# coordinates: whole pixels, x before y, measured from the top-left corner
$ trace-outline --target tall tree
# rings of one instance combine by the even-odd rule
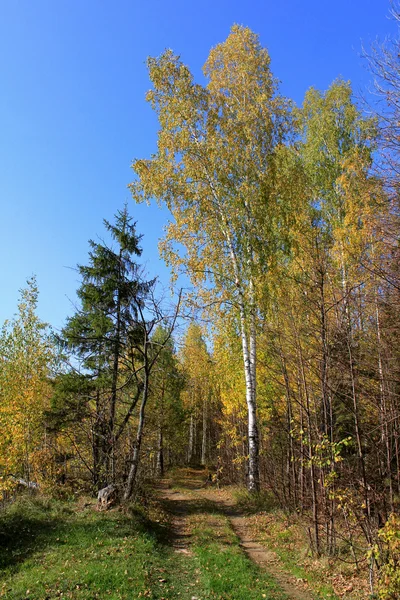
[[[313,89],[307,93],[302,110],[305,139],[302,149],[310,185],[310,203],[315,215],[313,223],[316,254],[320,256],[319,265],[315,273],[319,294],[317,304],[320,314],[321,360],[320,378],[324,420],[324,430],[330,441],[334,441],[333,430],[334,408],[329,382],[329,335],[336,338],[336,346],[342,345],[340,359],[347,367],[344,385],[349,386],[343,392],[352,403],[349,413],[353,412],[354,426],[354,436],[357,449],[360,476],[363,482],[365,502],[368,507],[363,434],[361,425],[359,377],[357,370],[356,312],[353,307],[354,291],[364,285],[365,274],[359,266],[368,247],[369,216],[377,205],[375,200],[379,189],[375,179],[370,176],[371,156],[376,129],[372,120],[363,118],[351,97],[351,89],[348,83],[338,81],[333,84],[324,95]],[[328,327],[327,288],[330,266],[334,269],[337,286],[335,292],[337,299],[335,315],[337,320],[330,333]]]
[[[68,322],[62,333],[66,344],[80,361],[84,377],[95,383],[87,398],[94,403],[93,469],[94,481],[100,485],[116,478],[116,447],[118,440],[138,401],[142,384],[133,365],[132,349],[141,337],[141,327],[138,323],[138,315],[153,282],[143,282],[139,265],[133,260],[142,254],[135,227],[126,207],[116,214],[115,224],[104,221],[105,226],[116,245],[115,249],[102,243],[90,242],[89,264],[77,267],[83,280],[77,293],[82,307]],[[118,398],[124,390],[131,397],[120,406],[122,414],[118,414]]]
[[[161,127],[158,139],[158,152],[149,160],[137,160],[132,164],[137,178],[130,187],[135,201],[156,199],[170,209],[175,221],[169,225],[163,251],[167,262],[178,268],[184,266],[194,284],[202,287],[202,301],[233,306],[237,312],[242,347],[248,416],[249,490],[259,489],[259,437],[257,421],[256,386],[257,277],[262,259],[265,266],[282,244],[278,239],[283,216],[281,199],[274,192],[275,152],[285,136],[287,121],[287,103],[276,94],[276,84],[270,70],[270,60],[267,50],[261,47],[257,36],[248,28],[234,26],[226,41],[212,50],[203,70],[208,82],[206,87],[196,84],[188,68],[170,51],[147,61],[153,88],[147,98],[158,115]]]

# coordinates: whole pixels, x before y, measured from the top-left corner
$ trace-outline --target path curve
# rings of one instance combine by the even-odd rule
[[[240,543],[242,549],[252,561],[271,575],[287,595],[290,600],[311,600],[315,597],[302,580],[298,580],[284,569],[275,553],[261,545],[254,537],[247,523],[247,518],[236,509],[231,498],[222,491],[206,487],[203,480],[199,478],[199,473],[192,472],[192,477],[179,482],[179,490],[171,489],[171,480],[165,479],[160,482],[159,491],[159,497],[165,508],[171,516],[172,534],[170,542],[175,551],[187,554],[191,553],[190,545],[191,537],[187,522],[190,509],[188,505],[196,499],[206,501],[215,506],[216,512],[221,512],[228,518],[232,528]]]
[[[217,491],[212,492],[199,488],[199,495],[206,498],[220,506],[224,506],[224,512],[229,519],[233,529],[240,542],[240,546],[252,561],[272,575],[289,598],[293,600],[312,600],[314,596],[306,584],[303,580],[298,580],[284,569],[276,553],[262,545],[254,539],[251,529],[248,525],[246,516],[242,514],[236,509],[232,500]]]

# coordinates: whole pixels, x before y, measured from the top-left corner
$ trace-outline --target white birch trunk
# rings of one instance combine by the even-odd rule
[[[189,433],[188,448],[188,452],[187,459],[189,466],[193,461],[194,452],[195,438],[195,426],[193,412],[190,417]]]
[[[254,492],[259,491],[259,443],[256,404],[256,382],[255,378],[256,372],[256,349],[255,326],[251,322],[249,340],[246,329],[246,323],[245,310],[242,302],[240,305],[240,312],[241,334],[242,348],[244,364],[244,369],[246,389],[246,398],[248,413],[248,444],[249,448],[248,481],[248,490]],[[250,315],[253,321],[254,315]]]
[[[256,405],[256,338],[254,284],[249,272],[249,300],[250,310],[246,312],[246,302],[243,287],[241,283],[241,275],[235,250],[230,233],[228,220],[211,178],[205,168],[204,173],[214,199],[220,219],[219,226],[223,236],[226,241],[229,252],[238,294],[238,300],[244,370],[246,390],[246,399],[248,414],[248,444],[249,448],[248,489],[252,492],[259,491],[260,484],[259,477],[259,441]],[[253,255],[250,247],[249,257]]]

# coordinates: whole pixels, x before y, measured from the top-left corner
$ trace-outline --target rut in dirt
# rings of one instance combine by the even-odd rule
[[[164,508],[171,516],[171,529],[169,542],[176,552],[190,555],[192,538],[188,521],[191,515],[206,515],[210,522],[211,528],[213,515],[218,514],[224,515],[228,520],[231,528],[238,539],[240,548],[255,564],[272,576],[290,600],[312,600],[318,598],[308,590],[304,588],[304,582],[297,580],[283,568],[276,554],[259,543],[248,524],[246,516],[236,507],[231,495],[227,489],[218,490],[208,485],[205,480],[204,471],[198,471],[194,469],[186,469],[183,476],[176,481],[172,479],[163,479],[159,486],[159,496]]]

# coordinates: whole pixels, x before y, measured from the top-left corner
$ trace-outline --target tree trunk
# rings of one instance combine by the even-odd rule
[[[287,449],[287,461],[286,470],[288,485],[289,504],[290,502],[292,508],[297,508],[298,501],[297,500],[297,481],[295,463],[294,442],[292,432],[292,419],[293,415],[291,393],[288,370],[287,371],[286,360],[283,354],[281,340],[279,340],[279,353],[282,371],[284,379],[286,396],[286,408],[288,444]]]
[[[148,386],[148,374],[145,369],[145,373],[143,389],[141,407],[140,405],[139,419],[136,437],[133,452],[131,464],[126,485],[126,487],[123,499],[126,501],[131,497],[135,487],[136,481],[140,458],[140,451],[143,433],[145,414],[145,407],[147,402],[149,389]]]
[[[121,339],[121,304],[120,291],[118,290],[117,295],[116,318],[116,325],[114,345],[113,367],[112,376],[111,396],[109,422],[109,469],[112,483],[115,483],[116,472],[115,455],[115,437],[114,435],[117,398],[117,392],[119,369],[119,363]],[[121,273],[121,268],[122,250],[121,248],[119,256],[118,285],[120,285]]]
[[[163,437],[163,431],[162,426],[159,427],[158,438],[157,454],[156,469],[156,476],[159,478],[163,477],[164,473],[164,460]]]
[[[312,509],[314,532],[314,537],[315,551],[318,557],[321,553],[321,548],[319,530],[319,512],[317,490],[315,470],[315,463],[313,450],[311,413],[309,392],[306,378],[303,355],[300,340],[297,340],[299,364],[300,368],[303,391],[306,402],[306,413],[308,432],[308,456],[310,468],[312,499]]]
[[[204,397],[203,404],[203,410],[202,437],[202,444],[201,461],[201,465],[204,466],[206,465],[207,457],[207,439],[208,435],[207,424],[207,401],[206,397]]]
[[[92,480],[94,488],[98,488],[97,492],[100,488],[100,478],[102,459],[102,451],[103,441],[101,435],[101,416],[100,393],[98,389],[96,392],[96,410],[92,430],[92,446],[93,468],[93,475]]]
[[[189,432],[188,449],[187,461],[189,465],[192,464],[194,455],[195,435],[195,419],[192,411],[190,418]]]
[[[250,492],[258,492],[260,488],[259,469],[259,440],[257,420],[256,401],[256,345],[255,316],[252,312],[250,316],[250,332],[247,336],[245,310],[244,305],[240,302],[240,313],[241,331],[242,347],[246,388],[246,398],[248,413],[248,443],[249,451],[248,474],[248,488]]]
[[[248,480],[247,484],[249,492],[256,492],[260,489],[259,466],[259,440],[257,420],[256,398],[256,322],[255,293],[253,279],[249,278],[249,297],[248,309],[246,312],[246,305],[237,258],[228,229],[227,227],[224,233],[228,246],[235,277],[235,282],[238,294],[238,302],[242,348],[244,367],[246,394],[246,399],[248,414],[248,444],[249,450],[248,473]],[[226,220],[222,212],[221,216]],[[250,255],[253,255],[250,248]]]
[[[164,405],[165,387],[166,383],[163,377],[162,385],[160,406],[159,408],[158,439],[157,448],[156,471],[156,476],[160,478],[164,476],[164,458],[163,437],[164,415]]]
[[[380,316],[377,287],[375,287],[375,302],[376,324],[378,363],[378,367],[380,394],[380,417],[381,437],[382,449],[385,448],[386,458],[386,465],[382,469],[383,474],[386,469],[386,476],[389,483],[389,503],[390,511],[393,512],[394,508],[394,495],[392,469],[392,455],[388,427],[388,417],[386,389],[383,366],[382,353],[382,346],[380,320]]]

